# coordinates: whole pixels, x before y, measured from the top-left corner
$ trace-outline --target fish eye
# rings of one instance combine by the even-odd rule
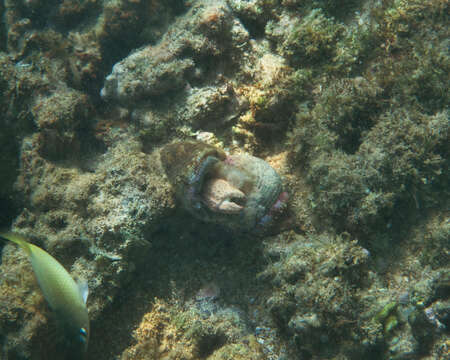
[[[80,328],[79,333],[79,337],[82,342],[86,342],[87,336],[87,332],[85,328]]]

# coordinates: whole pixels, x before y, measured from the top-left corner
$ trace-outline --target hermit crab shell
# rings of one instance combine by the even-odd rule
[[[271,166],[263,160],[246,154],[234,155],[229,156],[223,151],[210,145],[200,142],[185,141],[172,143],[164,147],[161,151],[161,160],[168,178],[175,190],[175,194],[184,208],[195,217],[206,222],[211,222],[223,225],[233,230],[254,231],[269,226],[274,219],[274,209],[278,212],[287,199],[283,194],[281,178]]]

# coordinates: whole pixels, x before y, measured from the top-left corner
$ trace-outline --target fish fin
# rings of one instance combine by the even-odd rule
[[[86,304],[87,300],[89,294],[88,283],[86,280],[82,279],[78,279],[77,283],[78,289],[79,292],[82,298],[84,303]]]
[[[21,235],[8,231],[0,231],[0,237],[6,239],[15,243],[18,245],[29,255],[31,254],[31,249],[30,245],[26,239]]]

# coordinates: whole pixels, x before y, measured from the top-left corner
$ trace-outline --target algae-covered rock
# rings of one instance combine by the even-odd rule
[[[269,39],[273,40],[277,47],[279,53],[293,64],[304,64],[314,61],[318,61],[333,57],[336,50],[337,35],[342,31],[342,26],[335,24],[332,18],[324,16],[322,9],[313,9],[304,18],[292,20],[288,13],[282,15],[277,23],[269,23],[266,28],[266,32]]]
[[[26,165],[27,171],[23,172],[17,183],[18,188],[23,194],[27,194],[29,207],[22,212],[15,221],[14,230],[42,241],[43,246],[74,274],[88,280],[90,289],[89,306],[90,317],[93,321],[113,301],[118,290],[132,279],[132,275],[139,263],[145,261],[145,255],[151,242],[149,235],[159,226],[159,222],[169,210],[172,205],[169,189],[161,177],[162,172],[157,153],[152,156],[141,153],[133,142],[123,134],[123,140],[117,139],[115,146],[102,156],[102,160],[88,171],[75,167],[69,168],[61,167],[41,157],[38,150],[40,146],[34,144],[40,141],[40,137],[33,137],[22,151],[22,164]],[[21,271],[17,268],[9,267],[5,262],[0,266],[3,273]],[[19,342],[8,344],[7,351],[16,352],[23,344]],[[18,331],[26,331],[26,323],[22,323]],[[6,294],[14,290],[11,288],[1,294]],[[36,350],[29,349],[33,355]]]
[[[306,137],[300,149],[308,153],[308,149],[317,149],[310,161],[309,181],[314,185],[314,206],[318,212],[325,213],[339,221],[344,221],[343,228],[365,230],[376,224],[386,224],[392,220],[391,216],[412,205],[417,209],[434,206],[439,200],[432,195],[437,190],[442,189],[447,178],[445,170],[447,153],[443,145],[448,133],[448,117],[446,111],[433,115],[427,115],[417,112],[398,111],[383,114],[376,120],[377,124],[371,127],[370,114],[364,129],[350,129],[347,134],[339,136],[331,126],[325,126],[325,132],[313,135],[314,128],[307,125],[298,132]],[[334,121],[339,121],[338,112],[328,113]],[[322,125],[325,118],[322,114],[318,119]],[[350,113],[358,115],[357,108],[353,108]],[[363,114],[359,114],[359,126],[363,125],[361,121]],[[358,150],[347,149],[347,146],[354,147]],[[338,144],[348,141],[348,145]],[[348,114],[345,121],[349,121]]]
[[[219,1],[212,2],[198,2],[183,17],[178,20],[166,35],[157,45],[144,48],[132,54],[120,62],[114,65],[112,73],[106,77],[106,81],[101,93],[105,99],[116,100],[127,106],[131,106],[137,103],[172,92],[181,90],[190,82],[195,81],[196,73],[200,74],[206,70],[198,60],[206,56],[211,56],[211,61],[215,57],[225,55],[226,46],[229,41],[232,24],[232,18],[225,2]]]
[[[87,306],[91,320],[91,336],[87,358],[101,360],[117,358],[206,359],[436,359],[448,357],[448,202],[448,106],[449,100],[448,3],[440,0],[383,1],[271,0],[72,1],[8,0],[1,3],[0,50],[0,225],[21,233],[55,257],[75,277],[87,278],[90,290]],[[282,205],[284,212],[277,217],[277,226],[268,233],[242,232],[183,210],[176,198],[190,195],[172,188],[166,175],[186,163],[186,158],[173,158],[173,168],[164,170],[159,153],[168,143],[201,140],[238,159],[244,152],[270,165],[281,176],[284,196],[269,209],[269,216]],[[3,245],[0,267],[0,358],[5,359],[55,359],[72,358],[59,327],[41,295],[25,255],[11,244]],[[215,180],[206,176],[205,200],[221,209],[238,209],[240,193]],[[236,204],[229,204],[227,191],[236,196]],[[244,225],[237,215],[234,224]]]
[[[133,334],[137,343],[124,351],[121,357],[122,360],[131,359],[146,359],[150,357],[154,359],[197,359],[202,358],[214,360],[219,359],[264,359],[260,346],[253,337],[248,335],[245,323],[236,309],[213,306],[206,312],[201,308],[206,305],[201,303],[208,300],[202,299],[198,304],[192,304],[187,308],[181,308],[175,304],[165,303],[160,300],[156,300],[151,311],[144,315],[140,324]]]
[[[338,334],[332,335],[333,331],[342,332],[354,322],[358,321],[359,293],[367,281],[365,271],[370,253],[353,241],[340,237],[335,239],[324,236],[308,238],[291,234],[279,237],[267,247],[266,254],[275,261],[259,275],[265,281],[270,280],[273,285],[273,291],[266,301],[266,305],[269,309],[275,323],[279,324],[292,338],[300,353],[308,354],[315,353],[325,355],[333,352],[332,338]]]
[[[0,118],[0,141],[2,145],[2,150],[0,154],[0,225],[4,227],[8,224],[17,213],[16,206],[18,201],[14,197],[14,183],[19,173],[20,162],[19,161],[20,143],[25,135],[33,131],[32,117],[30,113],[30,107],[33,101],[35,95],[41,94],[45,92],[49,85],[48,80],[42,78],[31,71],[31,67],[27,63],[15,62],[5,53],[0,53],[0,113],[2,114]]]

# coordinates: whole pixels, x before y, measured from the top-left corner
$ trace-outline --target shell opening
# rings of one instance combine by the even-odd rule
[[[202,195],[204,201],[208,208],[214,211],[226,213],[237,213],[241,211],[245,204],[246,197],[244,193],[224,179],[216,178],[211,178],[205,182]]]
[[[203,201],[210,210],[217,212],[233,214],[241,212],[245,206],[247,199],[246,193],[250,190],[252,182],[251,181],[251,176],[247,174],[243,171],[231,165],[221,162],[217,162],[211,169],[203,185],[201,195]]]

